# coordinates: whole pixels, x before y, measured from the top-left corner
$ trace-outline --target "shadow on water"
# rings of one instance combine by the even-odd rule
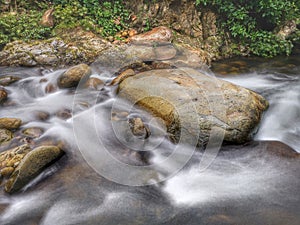
[[[91,114],[96,111],[85,108],[86,104],[77,104],[74,117],[65,120],[58,117],[56,112],[63,108],[72,110],[73,104],[73,94],[68,91],[58,91],[48,94],[43,91],[48,82],[53,82],[62,71],[48,71],[43,75],[48,79],[44,85],[37,85],[41,78],[34,69],[25,78],[7,88],[12,94],[10,98],[16,105],[1,109],[0,116],[13,116],[21,118],[28,126],[39,125],[46,130],[44,135],[65,140],[67,147],[67,155],[45,171],[18,194],[11,196],[0,193],[0,224],[20,224],[29,225],[34,224],[51,225],[80,224],[131,225],[135,224],[164,225],[232,224],[255,225],[299,224],[300,197],[299,156],[289,146],[299,151],[300,130],[299,109],[300,95],[299,84],[300,74],[299,59],[290,58],[288,63],[282,60],[264,61],[231,60],[246,71],[238,71],[239,76],[233,75],[220,75],[228,73],[221,63],[214,65],[213,69],[221,78],[259,92],[269,100],[270,108],[265,115],[258,133],[255,138],[258,141],[239,146],[227,145],[221,150],[213,163],[207,170],[200,172],[198,167],[203,152],[196,152],[184,168],[168,180],[158,184],[138,187],[122,185],[111,181],[96,173],[84,159],[74,140],[73,125],[75,116],[84,118],[86,122],[81,125],[87,150],[95,140],[88,121],[96,118],[95,124],[111,154],[118,159],[133,165],[145,165],[139,155],[125,148],[116,137],[111,127],[105,111],[110,111],[113,98],[107,89],[102,90],[95,101],[83,92],[79,97],[92,106],[96,101],[96,108],[102,113],[95,117]],[[46,111],[50,117],[44,121],[36,121],[35,112]],[[172,151],[173,144],[165,139],[162,145],[166,152]],[[96,74],[104,80],[110,79],[109,73]],[[152,152],[152,161],[156,160],[160,153]],[[7,74],[7,69],[0,69],[0,75]],[[31,85],[36,85],[36,91],[32,91]],[[22,69],[8,72],[21,73]],[[182,148],[182,154],[186,154],[187,149]],[[269,140],[280,140],[284,144]],[[132,113],[141,113],[137,109]],[[230,65],[229,61],[223,64]],[[288,74],[285,70],[292,71]],[[142,115],[147,119],[147,114]]]

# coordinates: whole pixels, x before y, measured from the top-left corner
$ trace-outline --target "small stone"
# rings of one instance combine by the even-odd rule
[[[46,85],[48,86],[45,87],[45,93],[54,93],[55,92],[57,88],[54,84],[50,83]]]
[[[8,96],[7,92],[3,89],[0,89],[0,103],[4,102],[7,98]]]
[[[57,117],[62,119],[64,120],[68,119],[72,117],[72,113],[71,110],[67,109],[63,109],[59,111],[56,113],[56,115]]]
[[[36,111],[35,114],[36,119],[43,121],[47,120],[47,118],[48,120],[50,116],[49,113],[42,111]]]
[[[65,153],[61,149],[55,146],[41,146],[36,148],[27,154],[22,160],[9,179],[5,185],[5,191],[9,193],[13,193],[18,191],[24,187],[30,181],[38,175],[44,168],[48,166],[63,155]]]
[[[101,80],[97,78],[93,77],[92,77],[90,78],[89,78],[85,84],[85,87],[90,89],[99,90],[102,88],[103,88],[104,84],[105,83]]]
[[[4,128],[9,130],[13,130],[17,129],[21,126],[22,122],[22,120],[17,118],[0,118],[0,128]]]
[[[4,76],[0,78],[0,85],[5,86],[7,86],[21,79],[19,77],[11,76]]]
[[[1,128],[0,131],[0,146],[8,143],[13,137],[13,133],[10,131],[6,129]]]
[[[128,121],[131,131],[134,136],[140,137],[146,139],[150,136],[151,133],[149,127],[145,125],[141,118],[137,118],[139,117],[135,118],[129,118]]]
[[[37,138],[41,136],[44,132],[44,130],[42,128],[38,127],[30,127],[32,128],[28,128],[22,131],[22,133],[26,136],[34,138]]]
[[[40,24],[45,27],[52,27],[54,26],[54,22],[53,15],[54,9],[50,9],[48,10],[43,14]]]
[[[130,38],[130,42],[137,44],[147,44],[155,42],[160,42],[158,43],[165,42],[171,42],[172,36],[172,32],[169,28],[162,26],[154,28],[152,30],[145,33],[133,36]]]
[[[79,65],[72,67],[63,73],[58,79],[57,83],[60,88],[69,88],[76,87],[79,83],[81,79],[90,75],[91,75],[91,69],[88,65],[84,64],[79,64]]]

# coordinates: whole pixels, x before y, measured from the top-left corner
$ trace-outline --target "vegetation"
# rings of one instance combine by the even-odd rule
[[[54,36],[59,32],[68,28],[74,28],[79,26],[86,30],[99,34],[105,37],[114,36],[119,32],[129,28],[130,11],[124,7],[124,1],[120,0],[109,0],[105,1],[101,0],[0,0],[0,49],[7,43],[14,40],[44,39]],[[194,0],[199,8],[208,7],[220,13],[220,26],[223,30],[227,30],[236,43],[244,46],[253,54],[266,57],[271,57],[280,54],[290,54],[292,47],[292,41],[299,41],[299,32],[293,35],[287,40],[278,36],[274,33],[274,29],[285,22],[291,20],[296,20],[300,25],[300,0],[253,0],[249,1],[243,0]],[[54,20],[55,22],[53,27],[44,27],[40,23],[43,13],[50,8],[54,8]],[[149,21],[147,20],[145,31],[151,28]]]
[[[283,39],[279,37],[273,32],[276,27],[281,25],[285,22],[291,20],[299,20],[300,16],[299,10],[300,10],[300,0],[253,0],[249,1],[243,0],[196,0],[196,4],[200,7],[209,7],[213,8],[221,14],[221,24],[222,28],[227,29],[231,35],[237,42],[241,43],[249,49],[253,54],[266,57],[272,57],[281,54],[290,54],[292,47],[292,41]]]
[[[43,1],[33,0],[29,1],[23,0],[12,1],[4,0],[0,0],[0,47],[11,41],[20,39],[24,40],[37,39],[44,39],[55,35],[59,31],[66,28],[74,28],[79,26],[88,31],[91,31],[103,35],[104,37],[113,36],[118,32],[127,28],[128,27],[129,11],[125,9],[121,1],[75,0],[63,0]],[[54,15],[55,26],[50,28],[42,26],[40,23],[43,13],[50,8],[54,8]]]

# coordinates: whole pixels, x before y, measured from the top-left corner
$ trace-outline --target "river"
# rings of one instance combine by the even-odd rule
[[[60,90],[44,91],[49,83],[54,83],[63,70],[54,70],[42,68],[0,68],[0,75],[15,75],[23,78],[6,88],[9,94],[9,103],[0,109],[0,117],[8,116],[21,118],[25,123],[24,127],[41,127],[46,131],[39,139],[50,137],[65,143],[67,154],[61,159],[42,173],[19,193],[14,195],[0,194],[0,225],[31,225],[35,224],[48,225],[94,224],[113,225],[132,225],[136,224],[163,225],[235,224],[246,225],[279,225],[286,224],[295,225],[300,223],[300,174],[299,158],[290,157],[288,153],[278,154],[272,150],[279,143],[267,141],[279,141],[283,143],[280,148],[284,151],[290,147],[300,153],[300,56],[291,56],[267,60],[256,58],[232,59],[214,63],[211,69],[217,77],[256,91],[269,100],[270,106],[263,119],[253,142],[240,146],[226,145],[207,169],[199,171],[199,165],[203,153],[197,150],[180,171],[173,171],[178,168],[168,161],[165,166],[162,160],[170,155],[175,146],[166,140],[161,140],[166,131],[153,122],[150,128],[154,130],[153,137],[148,143],[132,142],[130,146],[124,145],[122,138],[123,132],[111,117],[111,112],[123,112],[128,106],[114,95],[114,88],[105,87],[98,91],[73,90]],[[163,149],[163,154],[153,153],[151,162],[159,165],[149,172],[141,173],[133,168],[146,165],[132,149]],[[105,81],[112,80],[112,73],[104,68],[99,68],[96,64],[92,66],[93,76]],[[140,115],[151,120],[150,116],[137,109],[132,109],[131,115]],[[183,146],[181,154],[183,159],[191,151]],[[47,112],[47,119],[37,119],[41,112]],[[170,169],[173,173],[166,179],[161,179]],[[122,164],[135,166],[128,170]],[[116,120],[122,120],[122,116]]]

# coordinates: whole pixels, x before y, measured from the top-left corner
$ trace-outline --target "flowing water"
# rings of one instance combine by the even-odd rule
[[[39,224],[48,225],[89,224],[120,225],[147,224],[151,225],[160,224],[170,225],[195,224],[263,224],[277,225],[288,224],[295,225],[300,223],[300,191],[299,159],[276,154],[268,150],[277,144],[264,141],[278,140],[300,153],[300,60],[298,56],[271,60],[251,59],[234,59],[214,64],[212,68],[218,77],[251,89],[261,94],[269,100],[270,108],[265,114],[259,130],[255,137],[256,142],[240,146],[225,146],[210,166],[204,171],[199,171],[199,165],[202,155],[201,151],[193,152],[190,146],[176,146],[165,139],[165,129],[149,115],[135,108],[131,108],[128,115],[123,113],[131,106],[116,97],[114,88],[108,87],[93,91],[84,89],[72,90],[52,90],[49,94],[45,90],[50,83],[55,84],[57,78],[64,70],[53,71],[49,69],[0,68],[0,75],[11,75],[23,78],[6,88],[9,94],[8,102],[0,109],[0,117],[20,117],[25,123],[22,128],[31,127],[41,127],[46,131],[39,139],[50,138],[63,141],[67,155],[46,170],[19,193],[15,195],[0,194],[0,224]],[[149,124],[152,134],[147,142],[131,137],[125,124],[127,117],[139,115]],[[110,70],[93,65],[93,75],[107,83],[113,76]],[[150,161],[154,166],[148,167],[140,155],[130,149],[152,150]],[[175,148],[180,149],[171,160],[167,160]],[[288,147],[282,146],[282,151],[289,151]],[[68,115],[62,118],[60,111]],[[41,119],[43,113],[48,116]]]

